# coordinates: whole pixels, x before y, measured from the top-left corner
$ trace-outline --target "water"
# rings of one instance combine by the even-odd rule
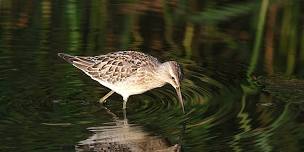
[[[143,1],[124,3],[105,1],[94,1],[78,2],[74,0],[54,1],[21,1],[1,0],[0,5],[0,142],[0,151],[99,151],[103,150],[130,151],[261,151],[303,151],[304,134],[303,105],[304,97],[303,42],[303,21],[298,1],[284,1],[286,5],[278,2],[236,2],[192,1],[153,2]],[[78,55],[98,55],[114,51],[112,50],[139,50],[164,60],[177,60],[184,68],[185,78],[182,83],[182,92],[186,109],[185,116],[181,111],[174,89],[169,85],[149,91],[143,94],[130,97],[127,112],[121,110],[122,98],[116,94],[110,97],[105,107],[96,102],[109,91],[58,57],[57,53],[62,52]],[[267,8],[269,11],[263,14],[263,8]],[[279,13],[284,17],[278,18]]]

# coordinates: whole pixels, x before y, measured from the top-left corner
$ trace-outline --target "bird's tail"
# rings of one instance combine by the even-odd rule
[[[63,53],[58,53],[58,56],[62,58],[68,62],[72,64],[73,64],[74,59],[75,61],[75,56],[73,56]]]
[[[68,62],[72,64],[76,67],[82,70],[84,70],[95,63],[94,61],[90,60],[86,57],[82,57],[69,55],[64,53],[58,53],[58,56],[62,58]]]

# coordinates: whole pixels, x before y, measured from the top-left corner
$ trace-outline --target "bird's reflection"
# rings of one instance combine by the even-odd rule
[[[87,128],[94,133],[94,134],[85,140],[79,142],[76,146],[76,151],[79,152],[93,151],[100,152],[124,151],[131,152],[179,152],[181,147],[177,144],[172,146],[168,141],[158,136],[153,136],[147,132],[144,131],[141,126],[133,124],[128,123],[127,115],[125,110],[123,111],[124,119],[122,120],[108,109],[104,107],[105,111],[113,117],[113,122],[105,123],[104,126],[94,127]]]

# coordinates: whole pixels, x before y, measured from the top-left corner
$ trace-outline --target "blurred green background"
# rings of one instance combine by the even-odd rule
[[[0,0],[0,151],[75,151],[75,146],[93,134],[86,128],[97,126],[105,126],[106,122],[116,122],[96,101],[109,91],[57,57],[57,53],[63,52],[75,55],[93,56],[120,50],[136,50],[150,54],[162,60],[176,60],[184,67],[185,79],[182,84],[182,91],[186,104],[187,115],[182,115],[174,90],[168,86],[132,97],[128,103],[128,119],[130,124],[135,124],[143,127],[144,132],[166,139],[169,146],[177,144],[185,151],[304,151],[304,133],[304,79],[304,3],[300,0],[248,0],[244,1],[220,0],[157,0],[153,1],[143,0],[110,1],[106,0]],[[114,113],[122,118],[120,95],[114,95],[106,105]]]

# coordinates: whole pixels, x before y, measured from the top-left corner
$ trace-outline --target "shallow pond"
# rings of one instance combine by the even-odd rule
[[[303,12],[298,5],[299,1],[270,2],[265,0],[255,2],[215,1],[140,1],[122,2],[101,0],[82,1],[68,0],[53,1],[49,0],[33,1],[1,0],[0,6],[0,151],[152,151],[264,151],[304,151],[304,68],[304,45]],[[99,55],[117,50],[135,50],[147,53],[156,57],[163,61],[176,60],[183,66],[185,76],[182,85],[182,92],[185,103],[186,115],[182,113],[174,88],[168,85],[129,98],[127,111],[122,110],[122,98],[117,94],[112,95],[104,106],[97,102],[101,97],[110,91],[58,57],[56,53],[63,52],[75,55]]]

